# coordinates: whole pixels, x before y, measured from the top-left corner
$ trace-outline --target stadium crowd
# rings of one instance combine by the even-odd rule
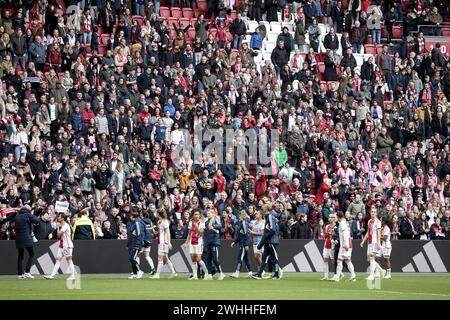
[[[449,21],[448,1],[439,0],[392,1],[384,0],[318,1],[254,0],[162,1],[140,0],[21,0],[18,7],[14,1],[1,1],[0,41],[1,111],[0,154],[0,216],[7,216],[17,207],[29,205],[41,221],[33,228],[37,240],[54,239],[56,211],[69,210],[71,225],[93,225],[93,239],[127,239],[126,223],[134,210],[145,212],[156,222],[158,208],[165,208],[170,214],[172,238],[186,238],[190,213],[197,208],[207,211],[213,207],[222,221],[221,238],[233,239],[240,211],[245,210],[252,219],[268,199],[274,202],[282,237],[286,239],[323,239],[329,213],[343,211],[351,222],[353,238],[361,239],[366,232],[370,206],[376,206],[379,216],[388,215],[394,220],[393,239],[450,239],[450,146],[448,122],[450,118],[450,61],[438,42],[430,51],[419,25],[431,25],[430,36],[442,35],[440,26]],[[258,138],[251,143],[266,144],[271,148],[270,163],[250,164],[250,150],[245,161],[220,161],[221,157],[210,150],[197,157],[189,151],[174,160],[172,151],[187,142],[186,131],[193,134],[195,128],[203,131],[234,130],[238,133],[231,147],[223,149],[223,159],[234,160],[245,132],[254,131]],[[1,225],[0,240],[11,240],[15,238],[14,223]],[[279,142],[270,140],[272,129],[279,133]],[[182,19],[176,14],[196,13],[194,18]],[[279,33],[272,43],[268,39],[274,30]],[[394,30],[403,30],[396,44]],[[194,148],[205,147],[204,141],[196,141]],[[279,21],[279,29],[268,30]],[[363,63],[357,63],[357,56],[363,56]]]

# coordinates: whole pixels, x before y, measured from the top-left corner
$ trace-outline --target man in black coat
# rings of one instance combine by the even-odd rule
[[[233,46],[234,48],[239,50],[242,44],[242,42],[246,34],[247,30],[245,23],[242,19],[241,14],[242,13],[238,13],[236,18],[231,25],[229,29],[231,34],[233,35]]]
[[[334,28],[331,28],[329,32],[324,38],[323,44],[326,50],[327,49],[331,49],[333,53],[334,56],[339,47],[339,43],[337,35],[336,36]]]
[[[39,240],[51,240],[53,237],[54,228],[52,227],[49,214],[47,211],[42,211],[40,215],[40,219],[38,224],[35,225],[34,230],[34,234],[36,239]]]
[[[400,226],[400,234],[399,239],[418,239],[419,237],[419,230],[420,226],[418,222],[419,221],[414,220],[412,212],[408,212],[405,217],[401,219]]]
[[[39,223],[39,218],[31,214],[31,210],[30,206],[26,205],[16,213],[11,214],[6,218],[0,221],[0,222],[4,223],[10,221],[15,221],[16,243],[16,247],[18,251],[18,259],[17,263],[18,273],[19,279],[34,278],[30,273],[30,270],[34,260],[34,244],[32,234],[32,225]],[[25,248],[29,255],[25,270],[24,274],[23,265],[24,254]]]
[[[277,77],[278,79],[280,75],[280,72],[285,65],[288,64],[289,58],[284,46],[284,41],[279,41],[277,47],[272,51],[271,58],[273,64],[274,64]]]

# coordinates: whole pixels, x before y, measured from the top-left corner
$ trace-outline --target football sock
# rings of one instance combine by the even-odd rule
[[[157,271],[158,276],[162,270],[163,266],[163,262],[161,261],[159,261],[158,264]]]
[[[145,257],[145,258],[149,264],[152,270],[154,269],[154,264],[152,258],[149,256]]]
[[[350,261],[348,262],[347,263],[347,267],[349,270],[351,274],[351,277],[355,277],[357,275],[355,275],[353,263]]]
[[[171,273],[175,273],[175,270],[173,265],[171,261],[169,259],[167,263],[167,264],[171,272]]]
[[[198,276],[197,270],[198,264],[197,262],[193,262],[192,265],[193,272],[193,276],[196,277]]]
[[[370,262],[370,275],[372,275],[373,276],[375,272],[376,267],[374,259],[371,259]]]
[[[51,276],[55,276],[57,274],[60,267],[60,261],[58,260],[56,260],[56,262],[54,266],[53,270],[51,274]]]
[[[72,260],[70,260],[68,261],[69,265],[68,271],[70,272],[71,276],[74,276],[75,274],[75,269],[74,264]]]
[[[198,263],[205,274],[209,273],[208,272],[205,264],[203,260],[200,260]]]
[[[336,275],[339,280],[339,278],[342,272],[343,267],[343,263],[342,261],[338,261],[337,266],[337,268]]]
[[[323,269],[325,279],[326,278],[328,278],[329,270],[329,264],[328,262],[324,262]]]
[[[135,259],[137,263],[137,265],[140,265],[140,257],[138,256],[137,255]]]

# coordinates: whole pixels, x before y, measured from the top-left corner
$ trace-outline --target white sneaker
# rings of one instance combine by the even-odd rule
[[[50,275],[44,275],[44,278],[49,280],[53,280],[54,278],[54,276]]]
[[[350,276],[352,277],[348,280],[351,282],[356,282],[356,274],[355,276]]]
[[[23,275],[25,278],[34,279],[34,276],[29,273],[24,273],[24,275]]]
[[[151,279],[160,279],[160,275],[159,274],[155,274],[149,277]]]
[[[139,279],[141,279],[144,274],[144,272],[140,270],[137,272],[136,278]]]
[[[76,279],[75,275],[72,275],[67,278],[68,281],[72,281]]]
[[[387,279],[391,279],[392,278],[391,274],[388,274],[383,278]]]
[[[341,277],[335,276],[337,277],[334,277],[332,281],[337,282],[341,282],[339,281],[343,278]]]
[[[220,273],[220,274],[217,280],[221,281],[222,280],[225,278],[225,274],[224,273]]]
[[[330,281],[335,281],[337,279],[337,275],[332,276],[334,277],[327,279]]]
[[[207,274],[209,275],[205,276],[203,280],[213,280],[213,278],[211,274]]]
[[[340,278],[339,280],[343,280],[344,276],[345,277],[344,273],[341,273]]]
[[[253,274],[251,271],[247,273],[249,274],[248,275],[247,278],[251,278]]]
[[[385,278],[386,276],[387,271],[384,269],[382,269],[381,276],[381,278]]]
[[[193,276],[193,277],[188,278],[189,281],[194,280],[198,280],[198,277],[197,276]]]
[[[239,278],[239,273],[235,272],[235,273],[229,275],[230,277],[235,278]]]
[[[168,278],[168,279],[172,279],[177,277],[179,275],[176,273],[171,273],[171,274]],[[159,275],[158,278],[159,280]]]
[[[18,275],[18,279],[23,280],[21,279],[25,279],[27,278],[23,275]]]
[[[327,277],[324,277],[320,279],[322,281],[327,280],[325,281],[331,280]]]
[[[283,276],[284,271],[283,270],[280,266],[279,269],[279,278],[281,279]]]
[[[369,275],[366,279],[366,280],[373,281],[375,278],[375,276],[373,275]]]
[[[127,278],[130,280],[138,279],[136,278],[138,277],[134,274],[129,277]]]

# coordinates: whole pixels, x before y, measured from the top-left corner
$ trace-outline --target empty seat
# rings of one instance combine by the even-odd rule
[[[376,49],[374,45],[372,44],[365,44],[364,47],[364,51],[365,53],[369,53],[373,55],[376,55]]]
[[[179,24],[180,28],[184,28],[183,29],[189,26],[190,24],[190,20],[187,18],[180,18],[179,20]]]
[[[325,64],[322,62],[318,62],[317,67],[318,72],[319,74],[323,74],[325,70]]]
[[[382,46],[382,44],[379,44],[375,45],[376,54],[380,54],[382,51],[383,44]]]
[[[267,32],[267,41],[272,42],[276,42],[277,38],[278,38],[279,32],[273,32],[269,31],[271,32]]]
[[[105,45],[109,44],[108,43],[109,38],[110,40],[110,35],[108,34],[102,34],[100,40],[100,44]]]
[[[168,18],[167,23],[169,27],[173,27],[173,25],[174,23],[177,28],[179,28],[180,24],[179,20],[178,18],[174,18],[170,17],[172,18]]]
[[[184,17],[183,16],[182,11],[181,9],[177,7],[173,7],[172,9],[171,7],[171,17],[178,18]]]
[[[198,1],[197,4],[197,9],[200,11],[206,12],[208,8],[207,6],[207,2],[206,1],[202,2],[204,1]]]
[[[282,22],[282,28],[287,27],[290,32],[291,32],[295,31],[295,27],[294,23],[290,22]]]
[[[182,13],[184,18],[186,18],[190,19],[194,18],[194,10],[190,8],[183,8]]]
[[[446,37],[450,37],[450,28],[442,28],[441,31],[441,35]]]
[[[187,34],[189,39],[195,40],[195,34],[196,32],[194,27],[190,27],[192,28],[189,28]]]
[[[248,23],[248,32],[254,32],[255,30],[259,25],[259,23],[258,22],[253,20],[249,20]]]
[[[276,42],[267,41],[264,45],[265,51],[270,52],[272,52],[275,48],[276,46]]]
[[[403,31],[401,26],[393,26],[393,39],[401,39],[403,34]]]
[[[271,31],[274,32],[280,33],[282,29],[281,23],[279,22],[274,21],[270,22]]]
[[[162,17],[169,18],[170,16],[170,9],[167,7],[160,7],[160,16]]]

